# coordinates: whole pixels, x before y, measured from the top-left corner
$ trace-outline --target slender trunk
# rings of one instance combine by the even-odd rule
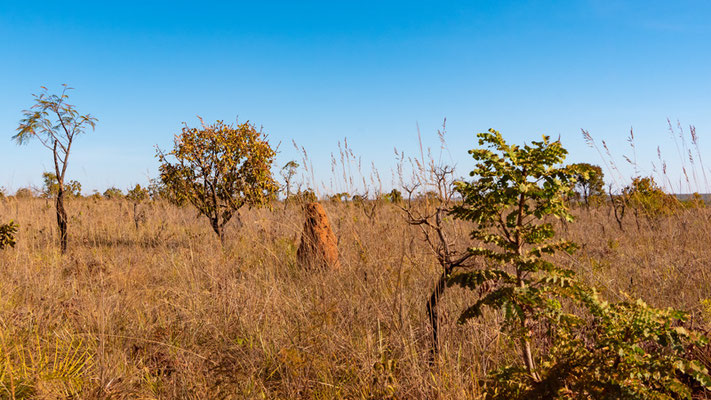
[[[214,231],[218,236],[220,240],[222,246],[224,247],[225,242],[224,233],[224,229],[221,225],[217,219],[211,219],[211,225]]]
[[[532,354],[531,345],[529,338],[531,331],[528,325],[528,318],[522,316],[521,320],[522,326],[525,332],[523,337],[520,339],[523,359],[526,366],[528,372],[535,381],[539,381],[540,379],[538,374],[537,374],[535,365]]]
[[[437,308],[439,300],[445,289],[447,278],[450,272],[445,271],[440,277],[426,305],[426,309],[429,321],[432,328],[432,346],[430,352],[430,364],[433,364],[436,356],[439,352],[439,347],[438,332],[439,322]]]
[[[520,340],[521,349],[524,363],[530,376],[536,381],[539,381],[539,377],[536,371],[536,367],[533,359],[531,347],[530,338],[532,333],[529,324],[529,320],[527,316],[523,315],[521,317],[521,326],[523,331],[523,335]],[[518,274],[519,287],[525,288],[526,284],[522,278],[520,271]],[[519,247],[519,253],[522,254],[522,249]]]
[[[138,203],[134,203],[133,212],[135,227],[136,230],[140,229],[139,228],[138,206]]]
[[[521,339],[522,344],[523,356],[526,361],[526,365],[529,373],[533,378],[534,380],[538,381],[539,379],[537,372],[535,371],[535,367],[534,362],[532,356],[530,342],[525,337]]]
[[[524,362],[529,373],[534,380],[538,381],[539,379],[532,355],[530,339],[531,333],[528,317],[525,314],[521,316],[521,322],[524,333],[520,340]],[[526,199],[524,192],[519,195],[517,218],[517,228],[515,234],[515,242],[519,259],[524,256],[523,242],[521,239],[521,232],[523,228],[523,211]],[[524,288],[526,287],[526,282],[524,281],[523,272],[516,266],[519,287]],[[527,169],[524,167],[522,174],[526,175]]]
[[[65,191],[60,183],[56,201],[56,213],[58,226],[60,237],[60,245],[62,253],[66,253],[67,249],[67,239],[68,235],[67,230],[67,214],[64,205]]]

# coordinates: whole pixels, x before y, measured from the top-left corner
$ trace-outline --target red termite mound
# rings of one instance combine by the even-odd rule
[[[297,259],[301,266],[308,269],[312,269],[335,268],[339,267],[337,240],[332,230],[324,209],[319,203],[314,202],[305,204],[305,222],[300,245],[297,252]]]

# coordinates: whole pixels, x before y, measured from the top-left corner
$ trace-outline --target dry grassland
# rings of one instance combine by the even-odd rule
[[[59,255],[53,203],[42,199],[0,200],[0,222],[13,219],[21,225],[16,248],[0,252],[0,383],[20,394],[22,388],[40,398],[61,398],[72,392],[79,398],[174,398],[437,399],[480,398],[479,382],[487,372],[505,362],[518,362],[509,342],[498,330],[499,316],[493,313],[465,325],[456,325],[457,316],[476,294],[452,288],[445,293],[441,313],[441,353],[434,367],[427,362],[431,338],[424,305],[441,271],[434,257],[427,249],[417,228],[407,225],[401,211],[390,203],[379,204],[373,216],[354,203],[324,203],[339,243],[341,269],[319,272],[301,270],[295,261],[303,220],[300,207],[243,211],[242,224],[229,223],[224,250],[205,219],[196,217],[195,210],[162,203],[144,203],[147,220],[135,230],[131,203],[121,200],[69,199],[69,253]],[[692,209],[655,221],[641,220],[639,228],[629,216],[623,233],[606,207],[589,211],[576,210],[577,222],[558,226],[559,235],[576,241],[582,247],[575,255],[558,259],[612,299],[622,299],[625,293],[659,307],[675,306],[691,312],[693,326],[704,329],[708,323],[711,294],[711,209]],[[460,249],[469,244],[466,226],[453,222],[450,227]]]

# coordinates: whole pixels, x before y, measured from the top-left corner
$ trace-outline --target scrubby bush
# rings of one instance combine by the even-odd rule
[[[24,187],[26,188],[21,188],[16,191],[14,197],[20,199],[26,199],[35,197],[35,192],[32,188]]]
[[[121,189],[114,187],[110,187],[104,191],[103,196],[105,198],[111,200],[124,198],[124,195]]]
[[[301,205],[312,202],[318,202],[318,197],[313,189],[307,188],[308,189],[298,191],[291,196],[287,204],[294,204]],[[331,200],[333,199],[329,197]]]
[[[668,215],[679,209],[680,204],[677,198],[664,192],[662,188],[658,186],[653,177],[636,177],[628,186],[623,189],[622,194],[626,201],[633,209],[638,211],[648,218],[652,218],[664,215]]]
[[[42,174],[43,178],[44,186],[42,196],[46,198],[54,198],[58,196],[59,190],[59,184],[57,179],[56,174],[50,172],[46,172]],[[71,180],[65,183],[64,188],[68,197],[81,197],[81,184],[77,181]]]
[[[590,323],[575,317],[555,320],[548,324],[552,345],[547,349],[540,365],[540,380],[533,380],[529,375],[514,367],[503,368],[493,375],[490,390],[496,394],[493,398],[506,399],[553,399],[607,398],[622,399],[671,399],[680,398],[691,399],[695,389],[711,388],[711,379],[706,368],[699,362],[689,358],[688,348],[703,348],[708,342],[704,335],[680,326],[687,318],[685,313],[671,309],[660,310],[651,307],[641,300],[631,300],[610,304],[599,299],[596,293],[586,290],[582,298],[593,318]]]
[[[351,195],[347,192],[340,192],[332,195],[328,196],[328,200],[334,203],[344,203],[348,202],[351,197]]]

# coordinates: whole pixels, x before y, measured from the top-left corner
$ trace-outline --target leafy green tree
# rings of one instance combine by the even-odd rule
[[[198,212],[208,218],[213,229],[224,244],[224,227],[242,206],[255,207],[267,206],[275,197],[279,187],[270,172],[275,153],[268,143],[266,135],[248,122],[234,126],[218,121],[210,125],[202,124],[201,128],[183,127],[181,134],[175,136],[174,149],[166,155],[158,148],[157,155],[161,163],[160,172],[161,179],[177,199],[189,202],[197,208]]]
[[[67,190],[65,186],[65,177],[68,164],[68,159],[75,139],[88,128],[94,129],[97,120],[89,114],[81,115],[74,106],[68,103],[68,91],[72,89],[63,84],[63,89],[60,95],[46,93],[48,88],[42,87],[43,91],[38,95],[34,95],[35,103],[32,107],[23,111],[24,117],[20,122],[17,133],[13,138],[18,144],[24,144],[36,138],[41,144],[52,152],[56,177],[58,186],[55,200],[57,221],[60,235],[61,252],[66,252],[68,235],[67,230],[68,219],[64,204],[65,194]]]
[[[589,208],[591,198],[600,197],[605,195],[604,188],[604,174],[601,167],[599,166],[586,163],[576,163],[568,166],[572,173],[575,179],[575,191],[582,199],[586,206],[586,208]]]
[[[11,220],[8,224],[0,224],[0,250],[1,250],[7,247],[14,247],[16,243],[15,235],[17,231],[19,226]]]
[[[565,158],[567,152],[558,141],[552,141],[546,136],[540,141],[522,147],[507,144],[499,132],[492,130],[478,134],[480,148],[469,152],[477,163],[470,175],[476,179],[471,183],[459,182],[456,187],[464,201],[454,208],[452,213],[455,217],[475,222],[478,226],[470,235],[486,246],[473,248],[469,251],[490,261],[488,269],[457,273],[448,282],[475,289],[485,283],[497,283],[496,288],[467,309],[461,316],[461,322],[480,315],[483,307],[488,306],[504,310],[506,329],[518,338],[523,361],[531,377],[537,380],[538,376],[531,347],[532,328],[541,311],[547,309],[550,302],[568,282],[572,273],[544,260],[542,256],[559,250],[570,251],[574,248],[570,242],[553,240],[554,233],[551,222],[543,222],[544,217],[550,216],[572,221],[565,199],[572,189],[573,175],[564,168],[557,167]]]
[[[139,203],[148,199],[149,195],[148,190],[140,186],[140,184],[136,184],[133,188],[128,190],[126,195],[126,199],[130,201],[135,203]]]

